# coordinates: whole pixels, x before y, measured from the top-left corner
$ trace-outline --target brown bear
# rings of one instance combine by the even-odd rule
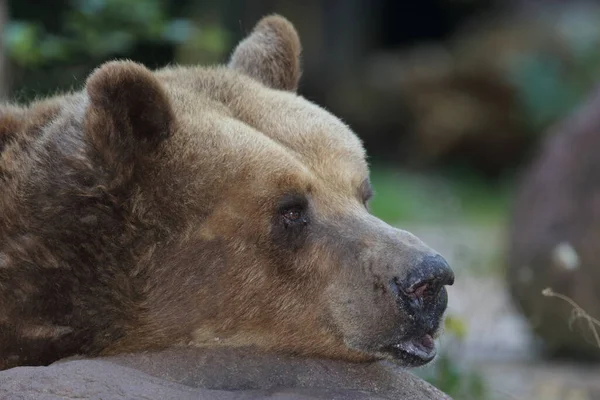
[[[228,347],[252,346],[265,351],[355,361],[390,359],[407,366],[423,365],[436,355],[434,340],[448,299],[444,287],[455,279],[445,260],[411,234],[389,226],[369,213],[368,202],[372,192],[363,146],[353,132],[337,118],[295,93],[300,75],[300,41],[292,25],[280,16],[264,18],[235,50],[227,67],[169,67],[154,72],[130,61],[107,62],[89,76],[84,90],[24,106],[2,106],[0,115],[0,369],[23,365],[45,365],[74,354],[97,356],[181,346]]]

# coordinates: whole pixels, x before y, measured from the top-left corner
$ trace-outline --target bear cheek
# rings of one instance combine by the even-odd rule
[[[328,307],[333,325],[339,330],[348,346],[356,350],[373,351],[393,338],[402,335],[409,321],[409,316],[398,308],[392,296],[369,284],[366,279],[359,279],[355,277],[342,284],[332,284],[327,288]]]

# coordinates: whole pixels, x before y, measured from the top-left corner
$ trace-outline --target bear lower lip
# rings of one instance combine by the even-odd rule
[[[388,347],[388,352],[396,359],[410,366],[418,366],[423,365],[433,360],[437,352],[433,338],[429,333],[422,336],[409,339],[392,345]]]

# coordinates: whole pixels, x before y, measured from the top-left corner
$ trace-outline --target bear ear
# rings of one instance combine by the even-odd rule
[[[168,97],[161,84],[149,70],[143,66],[130,61],[112,61],[101,66],[91,74],[86,83],[86,89],[90,103],[86,112],[85,123],[86,132],[91,138],[95,146],[99,149],[117,151],[121,153],[141,148],[147,150],[151,147],[155,146],[170,135],[174,121],[173,111]]]
[[[252,33],[239,44],[231,56],[229,66],[255,79],[272,88],[293,91],[297,89],[301,73],[300,61],[301,45],[297,32],[291,23],[283,17],[277,15],[273,15],[264,18],[257,24]]]

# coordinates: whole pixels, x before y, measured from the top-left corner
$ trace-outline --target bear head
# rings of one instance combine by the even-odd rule
[[[356,135],[339,119],[296,93],[300,76],[300,41],[292,25],[280,16],[268,16],[235,49],[227,66],[209,68],[173,66],[155,72],[130,61],[113,61],[100,66],[87,80],[85,91],[65,97],[37,133],[14,143],[36,142],[27,152],[41,154],[19,166],[21,203],[3,200],[13,215],[36,215],[35,236],[27,236],[26,245],[4,247],[5,270],[20,259],[51,258],[58,268],[67,266],[69,272],[53,275],[54,289],[71,294],[60,299],[70,318],[52,318],[52,323],[65,327],[51,332],[85,331],[86,335],[102,337],[101,346],[86,338],[86,348],[106,354],[179,345],[212,346],[254,346],[267,350],[356,361],[390,359],[411,367],[429,362],[436,354],[434,342],[448,300],[444,286],[452,284],[454,276],[445,260],[413,235],[385,223],[368,212],[372,191],[364,149]],[[18,223],[6,218],[3,236],[14,243],[23,235],[5,233]],[[18,253],[34,243],[45,243],[45,251]],[[103,329],[90,329],[95,323]]]

